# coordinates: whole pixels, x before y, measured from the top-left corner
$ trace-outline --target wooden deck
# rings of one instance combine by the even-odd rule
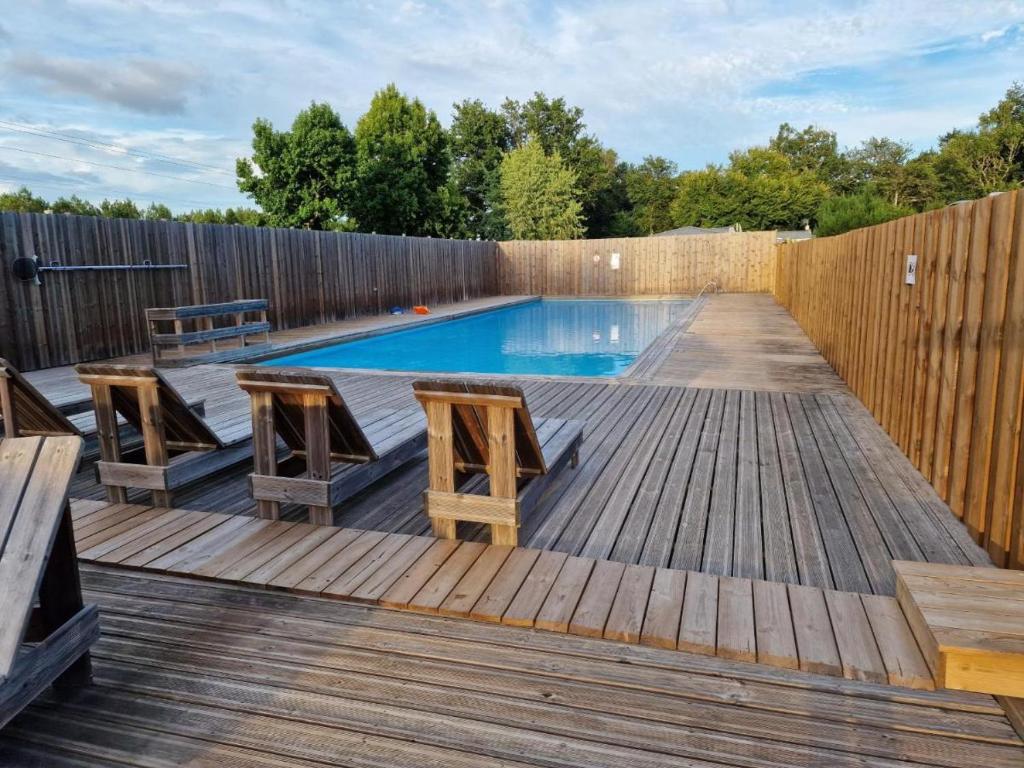
[[[722,294],[706,296],[701,311],[676,339],[672,348],[656,367],[642,374],[648,380],[687,386],[793,392],[846,392],[845,384],[823,358],[790,314],[768,294]]]
[[[580,419],[587,423],[579,468],[563,471],[520,532],[522,545],[593,558],[868,593],[896,594],[891,559],[918,560],[958,564],[988,564],[988,558],[856,400],[842,394],[793,394],[557,380],[522,380],[532,413],[540,417]],[[334,515],[337,526],[421,535],[430,529],[420,498],[428,483],[424,455],[348,502]],[[167,372],[183,394],[206,393],[208,421],[221,434],[248,427],[249,406],[229,367],[210,366]],[[415,408],[410,376],[335,373],[332,377],[357,416],[388,408]],[[254,508],[247,483],[251,465],[245,464],[176,494],[175,505],[196,510],[251,514]],[[104,498],[88,470],[80,475],[72,494],[84,498]],[[285,519],[303,519],[303,508],[284,509]],[[459,534],[470,539],[481,537],[482,531],[466,527]],[[130,500],[149,501],[141,492]]]
[[[83,572],[87,599],[101,604],[103,635],[94,648],[95,684],[62,702],[49,697],[35,704],[0,734],[0,756],[6,764],[31,767],[99,766],[342,765],[422,768],[426,766],[578,766],[582,768],[688,766],[926,766],[1006,768],[1022,764],[1022,743],[992,697],[907,690],[785,671],[716,658],[336,602],[88,567]]]
[[[932,676],[896,599],[793,585],[568,556],[558,552],[312,525],[175,509],[79,502],[73,508],[79,557],[88,562],[279,589],[333,599],[358,601],[394,608],[642,644],[855,679],[915,688],[933,688]]]

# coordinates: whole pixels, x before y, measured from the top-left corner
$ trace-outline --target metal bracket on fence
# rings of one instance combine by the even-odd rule
[[[188,269],[188,264],[155,264],[147,259],[141,264],[93,265],[61,265],[58,260],[53,260],[48,264],[44,264],[38,255],[17,257],[12,261],[11,270],[15,277],[26,282],[32,282],[36,285],[42,285],[40,274],[46,272],[84,272],[119,271],[155,271]]]

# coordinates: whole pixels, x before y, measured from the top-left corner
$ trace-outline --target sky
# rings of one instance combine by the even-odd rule
[[[263,116],[282,129],[312,100],[329,102],[352,128],[377,89],[390,82],[426,103],[447,126],[453,102],[475,97],[496,108],[507,97],[523,100],[538,90],[583,108],[587,129],[630,162],[661,154],[687,170],[725,161],[731,150],[766,143],[783,120],[800,127],[813,123],[836,131],[841,147],[881,134],[908,141],[919,151],[934,145],[938,136],[955,127],[969,128],[1024,72],[1024,2],[871,2],[824,0],[778,4],[735,1],[536,2],[523,0],[361,2],[293,0],[0,0],[0,191],[26,185],[48,199],[74,194],[93,200],[129,196],[141,203],[164,202],[176,211],[247,204],[235,186],[234,160],[249,151],[252,121]]]

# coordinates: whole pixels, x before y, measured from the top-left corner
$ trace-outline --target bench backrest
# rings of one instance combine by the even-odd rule
[[[265,367],[246,367],[235,371],[239,386],[253,397],[254,413],[260,395],[270,397],[274,428],[292,451],[303,454],[307,451],[307,425],[315,422],[308,418],[310,409],[324,408],[326,412],[326,429],[331,460],[355,463],[377,461],[378,456],[332,380],[326,376],[307,371],[287,370]],[[258,442],[256,449],[261,450]]]
[[[26,630],[58,527],[64,514],[70,482],[78,467],[83,441],[75,436],[13,438],[0,440],[0,618],[0,679],[9,675]]]
[[[204,421],[192,411],[177,390],[153,366],[139,365],[90,364],[75,366],[80,379],[93,388],[95,406],[99,419],[101,409],[111,407],[146,438],[156,429],[162,429],[167,448],[178,451],[209,450],[223,447],[223,443]],[[155,400],[154,408],[148,407],[149,398]],[[109,387],[109,402],[103,393]]]
[[[489,448],[489,417],[487,411],[492,408],[512,408],[517,475],[532,476],[546,474],[547,468],[523,391],[519,387],[489,383],[477,383],[449,380],[422,380],[413,383],[415,396],[427,410],[428,403],[445,403],[451,410],[454,461],[459,471],[482,474],[490,463]]]
[[[8,437],[46,436],[67,435],[82,436],[81,431],[6,360],[0,357],[0,422],[3,426],[2,436]]]

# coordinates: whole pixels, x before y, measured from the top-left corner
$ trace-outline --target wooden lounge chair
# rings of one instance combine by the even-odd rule
[[[99,635],[97,606],[83,604],[70,514],[67,501],[68,487],[81,459],[82,439],[73,436],[8,438],[0,440],[0,627],[0,729],[52,683],[62,687],[88,684],[92,673],[88,649]]]
[[[17,437],[71,435],[78,437],[83,437],[81,430],[74,424],[5,359],[0,358],[0,420],[3,426],[3,436],[7,438]]]
[[[79,364],[76,368],[80,379],[91,387],[96,418],[100,455],[96,466],[99,480],[106,487],[108,498],[112,503],[125,503],[127,499],[126,487],[151,489],[154,506],[171,506],[173,490],[247,459],[252,455],[252,438],[248,431],[238,434],[230,442],[222,439],[189,405],[169,382],[154,367],[141,365]],[[142,435],[142,450],[123,453],[117,420],[119,415]]]
[[[426,411],[428,428],[429,488],[425,493],[424,505],[435,536],[455,539],[457,521],[490,523],[492,544],[517,545],[520,521],[533,510],[550,480],[568,464],[576,467],[583,428],[583,422],[557,419],[532,420],[522,391],[519,387],[451,381],[419,381],[414,383],[415,395]],[[458,474],[487,474],[489,479],[490,496],[456,492]]]
[[[252,496],[257,500],[257,514],[264,519],[279,519],[281,502],[308,505],[310,523],[333,525],[333,508],[407,461],[426,446],[425,420],[419,409],[380,411],[363,420],[362,425],[356,420],[330,378],[311,372],[251,367],[238,370],[236,374],[239,385],[251,397],[254,441],[254,473],[250,476]],[[291,456],[279,465],[277,458],[277,438],[278,434],[291,451]]]

